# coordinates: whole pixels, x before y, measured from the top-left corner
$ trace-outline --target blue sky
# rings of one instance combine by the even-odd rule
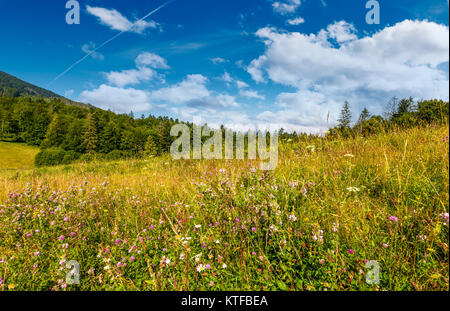
[[[366,24],[366,0],[231,0],[227,1],[199,0],[176,0],[149,17],[137,27],[126,28],[166,1],[156,0],[80,0],[81,18],[79,25],[66,25],[66,1],[0,0],[0,69],[27,81],[71,98],[121,113],[133,111],[135,115],[145,114],[165,115],[190,121],[196,116],[202,117],[203,122],[231,124],[236,127],[260,123],[273,123],[282,128],[312,132],[322,132],[337,119],[340,107],[345,100],[350,101],[355,117],[366,106],[374,114],[381,113],[387,101],[393,96],[412,96],[417,99],[434,97],[448,100],[448,40],[449,9],[447,0],[412,1],[408,0],[380,0],[380,25]],[[49,83],[76,61],[122,30],[123,34],[91,55],[53,83]]]

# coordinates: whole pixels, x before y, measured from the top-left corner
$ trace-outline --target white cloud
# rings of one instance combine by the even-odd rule
[[[144,67],[137,69],[125,70],[118,72],[113,71],[105,74],[109,83],[117,86],[122,87],[129,85],[133,85],[138,84],[143,81],[148,81],[158,76],[157,72],[150,68]]]
[[[166,60],[160,56],[156,54],[147,52],[142,52],[144,53],[139,54],[135,61],[138,67],[143,66],[148,66],[155,69],[167,69],[171,68],[168,65]]]
[[[449,94],[449,86],[448,73],[442,69],[442,63],[449,63],[449,28],[444,25],[439,25],[433,22],[406,20],[393,26],[385,28],[375,34],[358,39],[355,34],[356,30],[349,23],[339,22],[331,25],[317,34],[304,34],[297,32],[280,32],[273,28],[262,28],[256,34],[267,44],[265,53],[252,61],[247,70],[256,82],[264,82],[271,81],[296,88],[297,92],[280,94],[277,99],[277,107],[282,110],[274,112],[272,116],[295,126],[294,120],[299,120],[302,125],[312,127],[317,124],[316,129],[326,128],[322,117],[328,114],[329,108],[333,120],[337,119],[340,106],[345,100],[349,100],[356,114],[366,104],[372,113],[381,113],[384,105],[394,95],[399,97],[410,96],[417,99],[424,98],[440,98],[448,100]],[[261,116],[269,116],[269,112]]]
[[[149,94],[144,91],[131,88],[126,89],[103,84],[96,89],[89,91],[87,90],[82,92],[80,96],[81,101],[87,103],[94,105],[105,110],[110,109],[115,112],[120,113],[129,113],[130,111],[137,112],[145,112],[149,111],[151,107]]]
[[[139,54],[135,60],[136,65],[138,69],[125,70],[117,72],[118,71],[113,71],[105,74],[107,79],[110,84],[121,87],[138,84],[144,81],[149,81],[156,78],[163,80],[162,76],[153,69],[166,69],[171,68],[167,65],[167,61],[158,55],[148,52],[144,52]]]
[[[219,57],[215,57],[217,58],[210,58],[210,61],[214,64],[226,63],[227,61],[226,59]]]
[[[245,82],[238,80],[236,80],[236,84],[239,89],[246,88],[250,86]]]
[[[233,80],[229,73],[228,72],[224,72],[224,73],[219,79],[225,82],[229,83],[233,82]]]
[[[284,0],[281,2],[277,1],[272,4],[274,11],[278,13],[283,15],[295,12],[297,9],[301,4],[301,0]]]
[[[330,38],[335,39],[338,43],[342,43],[348,41],[356,40],[358,38],[355,33],[356,33],[356,30],[354,26],[344,21],[340,21],[330,25],[327,28],[328,33]]]
[[[187,76],[183,81],[175,85],[165,88],[160,89],[152,92],[152,98],[156,100],[166,101],[170,103],[177,104],[181,104],[186,103],[193,100],[199,99],[210,96],[210,92],[205,85],[207,83],[208,79],[202,75],[198,74],[193,74]]]
[[[94,51],[96,47],[95,43],[91,42],[88,43],[83,45],[82,47],[82,51],[87,54],[90,54],[91,57],[95,59],[103,60],[105,56],[98,52],[92,52]]]
[[[114,30],[133,32],[141,34],[148,28],[157,28],[158,24],[152,20],[148,22],[143,20],[142,21],[132,22],[130,21],[119,12],[114,9],[109,9],[98,7],[92,7],[88,5],[86,7],[87,12],[95,16],[99,19],[100,23],[104,25],[109,27]]]
[[[239,95],[245,97],[252,98],[256,99],[265,100],[265,96],[258,94],[258,92],[256,91],[250,90],[246,90],[242,89],[239,91]]]
[[[304,23],[305,21],[302,17],[298,17],[296,18],[295,18],[287,20],[287,23],[290,25],[299,25]]]
[[[238,107],[239,105],[236,101],[234,96],[232,96],[211,91],[206,86],[208,79],[202,75],[198,74],[188,75],[183,81],[174,85],[151,92],[151,96],[152,100],[165,102],[169,104],[182,105],[191,109],[197,108],[206,109],[222,109],[226,107]]]

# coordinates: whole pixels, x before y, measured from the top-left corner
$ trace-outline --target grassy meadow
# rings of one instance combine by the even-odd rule
[[[5,158],[3,150],[15,147],[0,143],[2,168],[24,168],[20,170],[0,170],[0,290],[316,290],[449,290],[449,235],[448,222],[449,200],[449,129],[448,125],[407,129],[364,138],[333,140],[318,138],[297,143],[280,142],[278,168],[271,172],[258,171],[257,161],[174,161],[169,156],[127,161],[82,163],[57,167],[33,169],[29,160],[19,164],[20,156]],[[366,261],[376,260],[380,267],[380,283],[371,285],[366,282]],[[80,270],[80,285],[67,284],[68,261],[77,260]]]
[[[34,162],[35,155],[39,152],[39,148],[34,147],[23,144],[0,142],[0,170],[5,169],[31,169],[35,167]]]

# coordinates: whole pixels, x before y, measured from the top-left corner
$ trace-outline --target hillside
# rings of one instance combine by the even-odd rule
[[[78,106],[83,107],[89,107],[89,105],[84,104],[73,101],[40,87],[34,85],[19,79],[13,76],[2,71],[0,71],[0,96],[11,97],[29,96],[36,97],[41,97],[50,99],[55,98],[59,99],[65,103],[65,104]]]

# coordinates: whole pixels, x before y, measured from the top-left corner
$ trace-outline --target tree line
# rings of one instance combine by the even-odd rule
[[[28,97],[15,98],[0,96],[0,140],[4,141],[24,143],[41,147],[41,152],[35,157],[36,166],[67,164],[77,160],[89,160],[100,157],[109,160],[123,159],[128,157],[157,156],[169,152],[171,144],[177,138],[169,135],[173,125],[181,123],[187,124],[193,131],[193,124],[166,117],[144,116],[136,119],[133,114],[118,114],[93,107],[82,107],[64,104],[63,100]],[[356,123],[352,123],[352,115],[349,102],[344,103],[337,126],[330,129],[326,136],[331,138],[336,137],[365,136],[379,133],[395,126],[408,127],[427,124],[448,122],[449,103],[441,100],[426,100],[414,102],[412,98],[397,99],[392,98],[383,116],[373,115],[364,107]],[[289,133],[280,128],[278,134],[281,141],[297,141],[312,136],[302,133]],[[226,128],[221,125],[221,130],[225,133]],[[209,137],[201,137],[204,142]]]

